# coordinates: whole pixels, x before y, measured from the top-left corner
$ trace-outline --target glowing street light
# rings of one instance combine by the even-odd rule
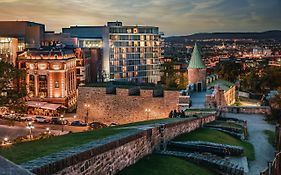
[[[88,123],[88,119],[89,111],[90,104],[85,104],[86,110],[85,123],[87,124]]]
[[[8,137],[5,137],[3,140],[1,145],[3,146],[7,146],[12,144]]]
[[[147,108],[146,110],[145,108],[145,112],[147,115],[147,120],[149,120],[149,115],[151,111],[151,109]]]
[[[61,131],[64,132],[64,124],[65,118],[64,120],[64,115],[61,115],[60,118],[61,124],[62,126]]]
[[[49,135],[51,134],[50,128],[46,128],[46,132],[45,133]]]
[[[27,126],[25,127],[28,129],[29,129],[30,140],[33,136],[32,135],[32,129],[34,129],[35,128],[32,123],[33,122],[28,122]]]

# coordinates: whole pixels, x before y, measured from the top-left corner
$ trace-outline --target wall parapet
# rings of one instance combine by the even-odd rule
[[[271,110],[269,106],[224,106],[223,108],[222,106],[220,110],[223,112],[236,113],[255,114],[260,114],[267,115],[271,114]]]
[[[171,110],[174,110],[178,108],[177,103],[178,105],[179,92],[175,91],[165,91],[161,94],[162,91],[158,91],[139,89],[139,91],[135,89],[135,91],[127,89],[116,88],[112,87],[107,88],[103,87],[79,87],[78,89],[77,112],[77,116],[83,121],[86,115],[86,111],[88,110],[88,116],[89,122],[94,121],[103,123],[108,124],[114,123],[123,124],[152,119],[159,119],[168,117]],[[89,108],[85,108],[85,104],[89,104],[91,106]],[[146,109],[150,109],[148,113]],[[130,92],[133,95],[129,95]]]
[[[133,131],[127,131],[96,141],[86,144],[61,152],[49,155],[26,163],[20,166],[36,174],[44,175],[55,174],[59,175],[66,174],[114,174],[128,166],[133,164],[144,156],[149,154],[160,147],[161,139],[164,137],[166,141],[170,140],[179,135],[196,129],[202,126],[202,124],[210,122],[216,119],[215,115],[211,115],[199,118],[179,119],[174,119],[177,121],[162,122],[150,125],[144,129],[137,129]],[[164,132],[159,129],[164,126]]]

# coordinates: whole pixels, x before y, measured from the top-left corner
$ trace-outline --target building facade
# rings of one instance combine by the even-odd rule
[[[16,38],[4,37],[0,37],[0,61],[3,61],[11,64],[16,65],[16,63],[17,53],[19,49],[18,46],[18,39]]]
[[[98,67],[97,70],[102,70],[97,72],[97,80],[110,81],[129,81],[141,83],[157,83],[160,79],[160,58],[162,57],[161,40],[161,36],[158,27],[148,26],[123,26],[121,22],[108,22],[107,26],[72,26],[69,28],[63,28],[63,33],[70,33],[71,36],[78,37],[79,43],[79,47],[97,48],[101,49],[101,68]]]
[[[44,39],[45,25],[33,22],[27,21],[0,21],[0,37],[9,37],[16,38],[18,39],[19,51],[23,51],[26,48],[40,48],[41,44]]]
[[[159,28],[150,26],[123,26],[121,22],[109,22],[108,25],[109,29],[110,49],[110,80],[131,81],[141,83],[157,83],[160,79],[160,70],[161,46]]]
[[[18,68],[26,70],[26,75],[27,93],[31,100],[36,101],[44,101],[52,103],[61,104],[69,108],[76,105],[76,57],[74,52],[70,49],[59,49],[55,50],[53,49],[39,50],[35,50],[29,50],[22,53],[18,56]]]
[[[188,66],[188,88],[192,89],[190,90],[192,91],[196,91],[200,92],[206,90],[206,67],[203,62],[201,54],[198,48],[197,44],[195,44],[192,54],[191,59]]]

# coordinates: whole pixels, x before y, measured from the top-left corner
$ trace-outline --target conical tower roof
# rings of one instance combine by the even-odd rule
[[[191,58],[189,64],[188,69],[202,69],[206,68],[206,67],[202,60],[201,54],[196,43],[195,44]]]

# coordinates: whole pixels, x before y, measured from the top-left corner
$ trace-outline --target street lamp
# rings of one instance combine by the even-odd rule
[[[147,108],[149,109],[145,109],[145,111],[147,115],[147,120],[149,120],[149,115],[151,111],[151,109]]]
[[[3,140],[1,145],[4,146],[11,145],[12,144],[8,137],[5,137]]]
[[[87,124],[88,123],[88,119],[89,111],[90,104],[85,104],[86,110],[85,123]]]
[[[64,115],[61,115],[60,118],[61,124],[62,126],[61,131],[64,132],[64,122],[65,118],[64,120]]]
[[[46,134],[49,135],[51,134],[50,128],[46,128]]]
[[[28,122],[27,126],[26,127],[28,130],[29,128],[29,132],[30,140],[33,136],[32,135],[32,129],[34,129],[35,128],[32,123],[33,122]]]

